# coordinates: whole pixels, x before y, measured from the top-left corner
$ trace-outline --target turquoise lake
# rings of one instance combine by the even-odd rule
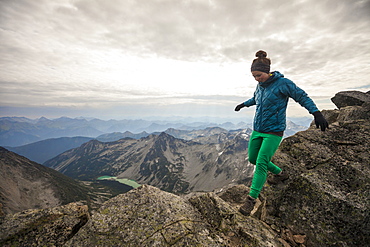
[[[135,181],[130,179],[120,179],[116,177],[112,176],[102,176],[97,178],[99,179],[97,180],[112,180],[117,181],[124,184],[128,185],[134,188],[136,188],[140,186],[142,186]]]

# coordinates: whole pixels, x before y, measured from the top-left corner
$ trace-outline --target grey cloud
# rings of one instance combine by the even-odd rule
[[[85,51],[117,50],[124,54],[144,57],[148,56],[188,61],[203,61],[215,63],[247,62],[246,71],[257,50],[265,49],[272,60],[272,67],[277,70],[283,70],[289,75],[316,74],[321,79],[308,82],[313,86],[322,85],[322,80],[330,86],[340,80],[344,82],[351,81],[345,70],[362,73],[358,81],[365,79],[370,59],[368,47],[370,36],[370,0],[312,0],[308,1],[272,0],[212,0],[206,1],[192,0],[184,1],[162,0],[112,0],[108,1],[94,0],[55,1],[41,0],[35,1],[25,0],[2,0],[0,6],[0,82],[2,103],[18,95],[32,98],[32,103],[38,100],[63,103],[104,102],[119,100],[126,102],[125,96],[135,98],[138,103],[148,92],[123,88],[102,88],[98,85],[59,82],[57,77],[70,69],[76,69],[75,74],[66,75],[78,81],[80,73],[88,73],[91,60],[98,63],[100,58],[85,56]],[[194,96],[193,100],[230,102],[234,99],[221,96]],[[163,96],[172,101],[171,96],[158,93],[158,97]],[[97,96],[102,91],[107,95],[101,98]],[[43,85],[36,83],[46,80]],[[334,73],[339,75],[331,78]]]
[[[94,104],[115,102],[119,103],[126,102],[139,102],[144,98],[150,98],[146,92],[135,90],[128,88],[115,88],[105,87],[102,85],[90,85],[75,83],[76,84],[54,83],[17,82],[6,82],[2,81],[0,84],[1,89],[0,96],[2,105],[23,104],[28,101],[30,105],[38,105],[42,104],[59,105]],[[157,94],[156,97],[163,96],[165,97],[166,95]]]
[[[77,0],[68,5],[62,5],[38,2],[32,4],[27,1],[7,2],[4,8],[4,14],[5,23],[13,23],[13,29],[22,29],[22,25],[28,25],[40,34],[37,38],[42,39],[41,34],[48,32],[53,40],[60,42],[59,52],[63,52],[63,42],[67,45],[71,43],[87,47],[115,47],[125,52],[137,55],[146,55],[155,54],[159,56],[175,59],[195,61],[203,60],[216,62],[225,61],[243,61],[246,57],[250,57],[257,49],[264,48],[275,54],[286,56],[287,66],[294,65],[288,62],[306,48],[311,55],[321,50],[322,56],[327,56],[329,52],[313,45],[305,44],[305,41],[314,37],[333,33],[339,37],[359,34],[360,32],[368,37],[369,33],[369,18],[365,13],[369,6],[369,1],[349,1],[342,0],[318,1],[257,1],[251,0],[225,1],[221,0],[205,1],[173,1],[169,0],[161,1],[97,1]],[[287,40],[283,41],[273,37],[268,36],[276,32]],[[351,43],[352,40],[340,40],[338,45]],[[361,42],[366,38],[356,37],[357,42]],[[43,17],[46,22],[43,24],[39,23]]]
[[[222,54],[222,47],[238,43],[238,36],[244,32],[251,36],[254,30],[247,32],[247,28],[253,25],[253,1],[236,1],[231,5],[228,1],[216,2],[212,5],[201,1],[154,1],[148,2],[128,1],[124,4],[115,2],[103,2],[91,1],[85,2],[81,1],[76,3],[76,7],[97,29],[105,27],[101,37],[111,45],[124,49],[157,54],[171,58],[189,60],[195,60],[204,57],[211,57],[218,58],[228,54]]]
[[[307,71],[313,70],[319,67],[323,67],[326,62],[330,62],[350,59],[357,54],[363,54],[367,50],[370,32],[369,22],[370,20],[369,14],[365,15],[364,12],[369,13],[369,1],[320,1],[312,5],[312,16],[306,11],[303,17],[302,22],[304,30],[294,37],[295,39],[288,43],[286,48],[283,54],[281,63],[292,70],[297,69],[303,65],[307,66]],[[358,18],[353,17],[358,14]]]

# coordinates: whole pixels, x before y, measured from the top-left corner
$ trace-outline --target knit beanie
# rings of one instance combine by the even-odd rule
[[[261,50],[257,52],[256,55],[257,58],[253,60],[251,67],[251,71],[260,71],[265,73],[269,73],[270,71],[270,67],[271,61],[268,57],[267,59],[267,53],[264,51]]]

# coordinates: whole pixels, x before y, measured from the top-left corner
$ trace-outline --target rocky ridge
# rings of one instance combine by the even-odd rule
[[[165,192],[149,185],[145,185],[106,201],[91,217],[86,213],[78,214],[81,208],[64,213],[75,219],[69,227],[72,231],[58,231],[58,226],[65,228],[64,222],[56,220],[58,214],[49,213],[59,209],[35,211],[45,216],[49,221],[38,221],[33,210],[1,217],[0,228],[2,233],[9,232],[0,236],[0,245],[5,246],[43,245],[48,246],[262,246],[288,247],[293,246],[311,246],[315,247],[334,246],[342,247],[353,246],[366,246],[370,241],[370,162],[369,151],[370,123],[370,100],[369,93],[360,93],[362,102],[355,105],[345,105],[349,98],[357,97],[352,93],[340,92],[333,98],[333,102],[343,96],[338,110],[322,111],[330,123],[330,129],[322,132],[313,126],[284,140],[274,158],[274,162],[281,167],[289,176],[288,180],[280,181],[271,175],[251,216],[245,217],[236,210],[244,202],[249,189],[244,185],[237,185],[217,191],[205,193],[196,193],[180,196]],[[26,241],[21,233],[29,233],[30,238]],[[61,240],[55,244],[55,239]]]

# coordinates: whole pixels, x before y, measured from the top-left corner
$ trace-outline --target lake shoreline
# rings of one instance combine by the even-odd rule
[[[101,176],[96,179],[99,180],[111,180],[119,182],[123,184],[129,185],[130,186],[134,188],[134,189],[139,187],[142,186],[135,181],[135,180],[123,178],[118,178],[114,176],[110,176],[106,175],[105,176]]]

